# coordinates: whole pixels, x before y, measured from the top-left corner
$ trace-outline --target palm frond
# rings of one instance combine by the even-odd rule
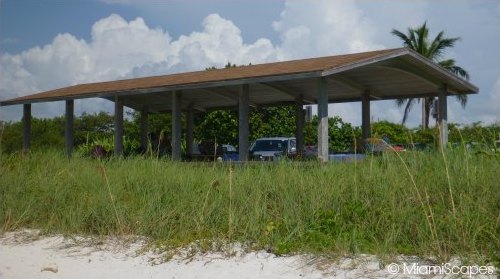
[[[445,60],[439,61],[438,64],[442,67],[449,70],[451,67],[455,66],[455,60],[453,59],[447,59]]]
[[[404,106],[404,105],[407,101],[407,99],[396,99],[395,101],[397,106],[400,107]]]
[[[461,67],[456,65],[455,64],[455,60],[453,59],[446,59],[448,60],[443,60],[438,62],[439,65],[453,73],[458,76],[463,78],[467,80],[469,80],[470,77],[467,71]]]
[[[424,55],[428,57],[428,50],[427,52],[428,46],[427,48],[428,42],[428,35],[429,31],[426,25],[427,23],[428,22],[424,22],[424,24],[416,29],[415,32],[417,36],[418,39],[417,52]]]
[[[453,73],[467,80],[469,80],[470,77],[467,71],[459,66],[452,66],[449,70]]]
[[[412,28],[408,28],[409,36],[411,43],[410,47],[414,50],[417,51],[418,51],[418,40],[416,36],[416,30]]]
[[[460,37],[456,37],[454,38],[445,38],[438,41],[436,45],[436,49],[434,51],[435,56],[433,57],[436,59],[440,58],[443,54],[446,49],[449,48],[453,47],[458,40],[460,40]]]
[[[431,59],[435,60],[439,59],[442,55],[443,54],[443,50],[440,44],[444,35],[444,31],[442,31],[438,33],[438,34],[431,43],[428,50],[428,57]]]
[[[411,47],[411,45],[412,43],[409,37],[405,34],[395,29],[393,29],[390,33],[400,38],[403,42],[404,46],[412,48]]]
[[[464,94],[460,94],[455,96],[457,100],[461,104],[462,108],[465,108],[468,100],[468,96]]]

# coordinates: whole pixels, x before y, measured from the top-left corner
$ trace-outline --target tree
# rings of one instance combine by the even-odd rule
[[[378,122],[372,123],[371,128],[372,126],[372,132],[373,136],[381,138],[387,136],[392,144],[396,144],[411,143],[410,130],[401,124],[392,123],[387,121],[380,121]]]
[[[262,137],[273,137],[284,136],[291,137],[295,136],[295,107],[292,105],[284,105],[286,106],[266,107],[259,107],[250,110],[249,122],[250,134],[250,140],[255,140]]]
[[[217,110],[208,113],[201,118],[200,118],[198,123],[196,123],[195,131],[196,139],[200,141],[204,141],[222,144],[231,144],[236,145],[238,141],[238,116],[236,111],[230,110]]]
[[[439,32],[437,36],[431,41],[429,39],[429,30],[425,21],[422,25],[415,28],[408,28],[407,35],[395,29],[393,29],[391,33],[399,38],[403,41],[403,45],[432,60],[444,68],[458,76],[468,80],[469,79],[469,75],[466,70],[456,65],[454,59],[443,59],[446,49],[453,47],[460,37],[450,38],[445,37],[444,31]],[[422,128],[428,128],[429,120],[429,114],[434,102],[435,97],[427,97],[422,99],[410,98],[396,100],[396,104],[400,107],[404,106],[405,108],[402,124],[406,122],[409,113],[416,102],[423,102],[422,119]],[[467,102],[467,95],[457,95],[456,97],[463,107],[465,107]]]
[[[354,127],[349,123],[344,122],[339,116],[328,117],[328,122],[329,152],[347,152],[352,151],[355,145],[355,139],[358,139],[361,135],[361,129],[358,127]],[[319,121],[318,115],[314,115],[311,122],[312,130],[312,134],[310,138],[310,144],[317,145],[317,138],[316,133]]]

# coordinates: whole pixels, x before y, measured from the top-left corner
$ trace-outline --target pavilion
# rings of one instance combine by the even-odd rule
[[[447,117],[447,97],[451,95],[479,93],[476,86],[448,71],[432,61],[407,48],[400,48],[368,52],[263,64],[216,70],[191,72],[158,76],[75,85],[8,100],[0,101],[0,106],[23,105],[23,149],[29,149],[31,128],[30,124],[32,103],[64,100],[66,105],[65,122],[65,132],[66,152],[70,155],[73,149],[73,132],[74,100],[98,97],[113,101],[115,105],[115,154],[120,155],[123,151],[123,110],[125,106],[141,112],[141,144],[146,145],[148,132],[147,121],[149,113],[172,112],[172,159],[181,160],[181,113],[186,113],[187,124],[186,142],[188,155],[192,152],[194,137],[194,111],[205,112],[212,109],[237,108],[239,116],[239,147],[240,160],[248,161],[249,133],[248,113],[250,107],[296,104],[296,128],[297,150],[302,150],[304,143],[304,121],[303,104],[317,104],[319,121],[317,134],[318,138],[318,157],[320,161],[328,162],[328,103],[361,101],[362,111],[362,138],[370,138],[370,101],[406,98],[438,97],[439,111],[438,122],[440,129],[440,142],[444,147],[448,140]]]

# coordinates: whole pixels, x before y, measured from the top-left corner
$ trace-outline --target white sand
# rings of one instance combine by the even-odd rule
[[[137,241],[130,245],[119,244],[110,240],[100,242],[78,239],[66,239],[60,236],[50,237],[38,237],[32,230],[24,232],[8,233],[0,238],[0,278],[18,279],[33,278],[63,278],[67,279],[76,278],[125,278],[186,278],[215,278],[219,279],[240,278],[396,278],[423,278],[419,276],[399,274],[393,275],[373,256],[361,255],[355,259],[346,258],[333,262],[305,256],[278,257],[263,251],[247,253],[239,253],[232,257],[227,257],[222,253],[212,253],[198,254],[190,257],[174,258],[164,262],[164,254],[156,254],[152,252],[137,253],[142,248],[143,242]]]

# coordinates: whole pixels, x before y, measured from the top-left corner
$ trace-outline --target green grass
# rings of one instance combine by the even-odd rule
[[[498,155],[472,154],[460,149],[442,153],[408,152],[397,156],[393,154],[369,157],[364,162],[319,164],[315,162],[241,165],[182,163],[140,157],[99,161],[86,158],[67,158],[56,152],[34,152],[28,155],[0,155],[0,223],[4,232],[24,228],[36,228],[48,233],[103,235],[145,235],[153,241],[172,246],[186,245],[196,240],[216,240],[247,243],[256,249],[264,248],[279,254],[301,252],[342,254],[371,253],[382,255],[406,254],[427,256],[432,255],[445,259],[454,255],[498,263],[500,256],[500,159]]]

